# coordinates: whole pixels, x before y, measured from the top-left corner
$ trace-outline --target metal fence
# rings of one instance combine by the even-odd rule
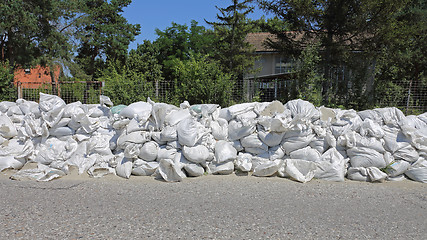
[[[31,82],[20,82],[16,83],[15,87],[17,91],[16,97],[32,101],[39,102],[40,93],[52,94],[61,97],[66,103],[70,103],[78,101],[88,104],[92,104],[99,103],[99,97],[102,93],[103,82],[94,81],[90,81],[82,82],[70,81],[72,82],[59,82],[56,84],[49,83]]]
[[[15,87],[17,90],[17,94],[10,97],[10,101],[14,101],[18,98],[35,101],[39,102],[39,93],[41,92],[60,96],[66,103],[78,101],[90,104],[99,103],[99,95],[103,94],[102,89],[104,85],[103,82],[92,81],[94,82],[60,82],[56,84],[47,83],[43,84],[37,83],[18,83]],[[295,80],[291,79],[277,79],[267,80],[246,79],[238,82],[235,86],[230,104],[255,101],[269,101],[278,100],[284,102],[294,99],[295,93]],[[396,82],[387,93],[380,96],[375,105],[379,107],[398,107],[406,114],[418,114],[427,112],[427,84],[420,82],[412,82],[406,83],[400,82]],[[149,96],[164,102],[168,102],[173,96],[173,87],[168,81],[159,81],[156,87],[155,96]]]

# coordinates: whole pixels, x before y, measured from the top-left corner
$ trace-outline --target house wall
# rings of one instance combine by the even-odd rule
[[[255,62],[255,64],[254,68],[259,71],[254,74],[250,74],[245,77],[249,77],[247,78],[258,76],[262,76],[275,74],[275,71],[276,57],[280,55],[277,53],[265,52],[267,53],[262,52],[264,53],[257,53],[258,58]]]

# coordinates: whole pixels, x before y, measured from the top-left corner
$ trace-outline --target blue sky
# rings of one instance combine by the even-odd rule
[[[190,25],[191,20],[196,20],[201,25],[208,27],[203,20],[216,21],[216,15],[219,11],[214,6],[225,7],[231,4],[232,0],[151,0],[133,0],[131,4],[124,9],[123,16],[127,19],[129,23],[135,24],[137,23],[141,25],[141,34],[136,37],[136,41],[130,44],[129,49],[135,49],[138,43],[142,43],[145,38],[152,41],[157,38],[155,31],[156,28],[163,30],[171,26],[171,22]],[[255,8],[255,12],[248,17],[256,20],[265,14],[260,10]]]

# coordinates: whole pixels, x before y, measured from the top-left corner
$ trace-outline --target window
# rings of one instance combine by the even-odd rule
[[[26,69],[24,70],[25,74],[31,74],[31,69]]]
[[[292,72],[294,67],[294,63],[292,59],[281,56],[277,56],[275,59],[275,74],[284,73],[288,73]]]

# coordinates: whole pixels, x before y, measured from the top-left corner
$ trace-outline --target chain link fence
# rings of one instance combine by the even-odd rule
[[[14,101],[18,98],[39,102],[39,92],[58,95],[67,103],[79,101],[83,103],[92,104],[99,103],[99,95],[103,94],[103,82],[91,81],[93,82],[59,82],[58,84],[44,83],[45,84],[27,82],[23,83],[17,83],[14,87],[17,93],[10,96],[10,101]],[[267,102],[275,100],[286,102],[293,99],[295,95],[296,87],[295,80],[291,79],[271,79],[267,80],[249,79],[244,79],[235,84],[230,105],[238,103],[256,101]],[[427,84],[422,82],[410,82],[406,83],[400,82],[394,82],[388,89],[387,93],[380,96],[375,105],[379,107],[397,107],[403,111],[407,115],[413,114],[417,115],[422,113],[427,112]],[[154,96],[148,96],[156,99],[161,102],[169,102],[173,97],[173,84],[168,81],[159,81],[155,87]]]
[[[44,93],[49,94],[56,95],[62,98],[67,104],[74,102],[79,101],[86,104],[94,104],[99,103],[99,97],[102,93],[103,82],[91,81],[81,82],[72,81],[68,82],[58,82],[58,84],[47,83],[33,82],[18,82],[12,87],[16,88],[16,95],[11,97],[10,101],[16,101],[12,98],[20,98],[31,101],[39,102],[40,93]]]

